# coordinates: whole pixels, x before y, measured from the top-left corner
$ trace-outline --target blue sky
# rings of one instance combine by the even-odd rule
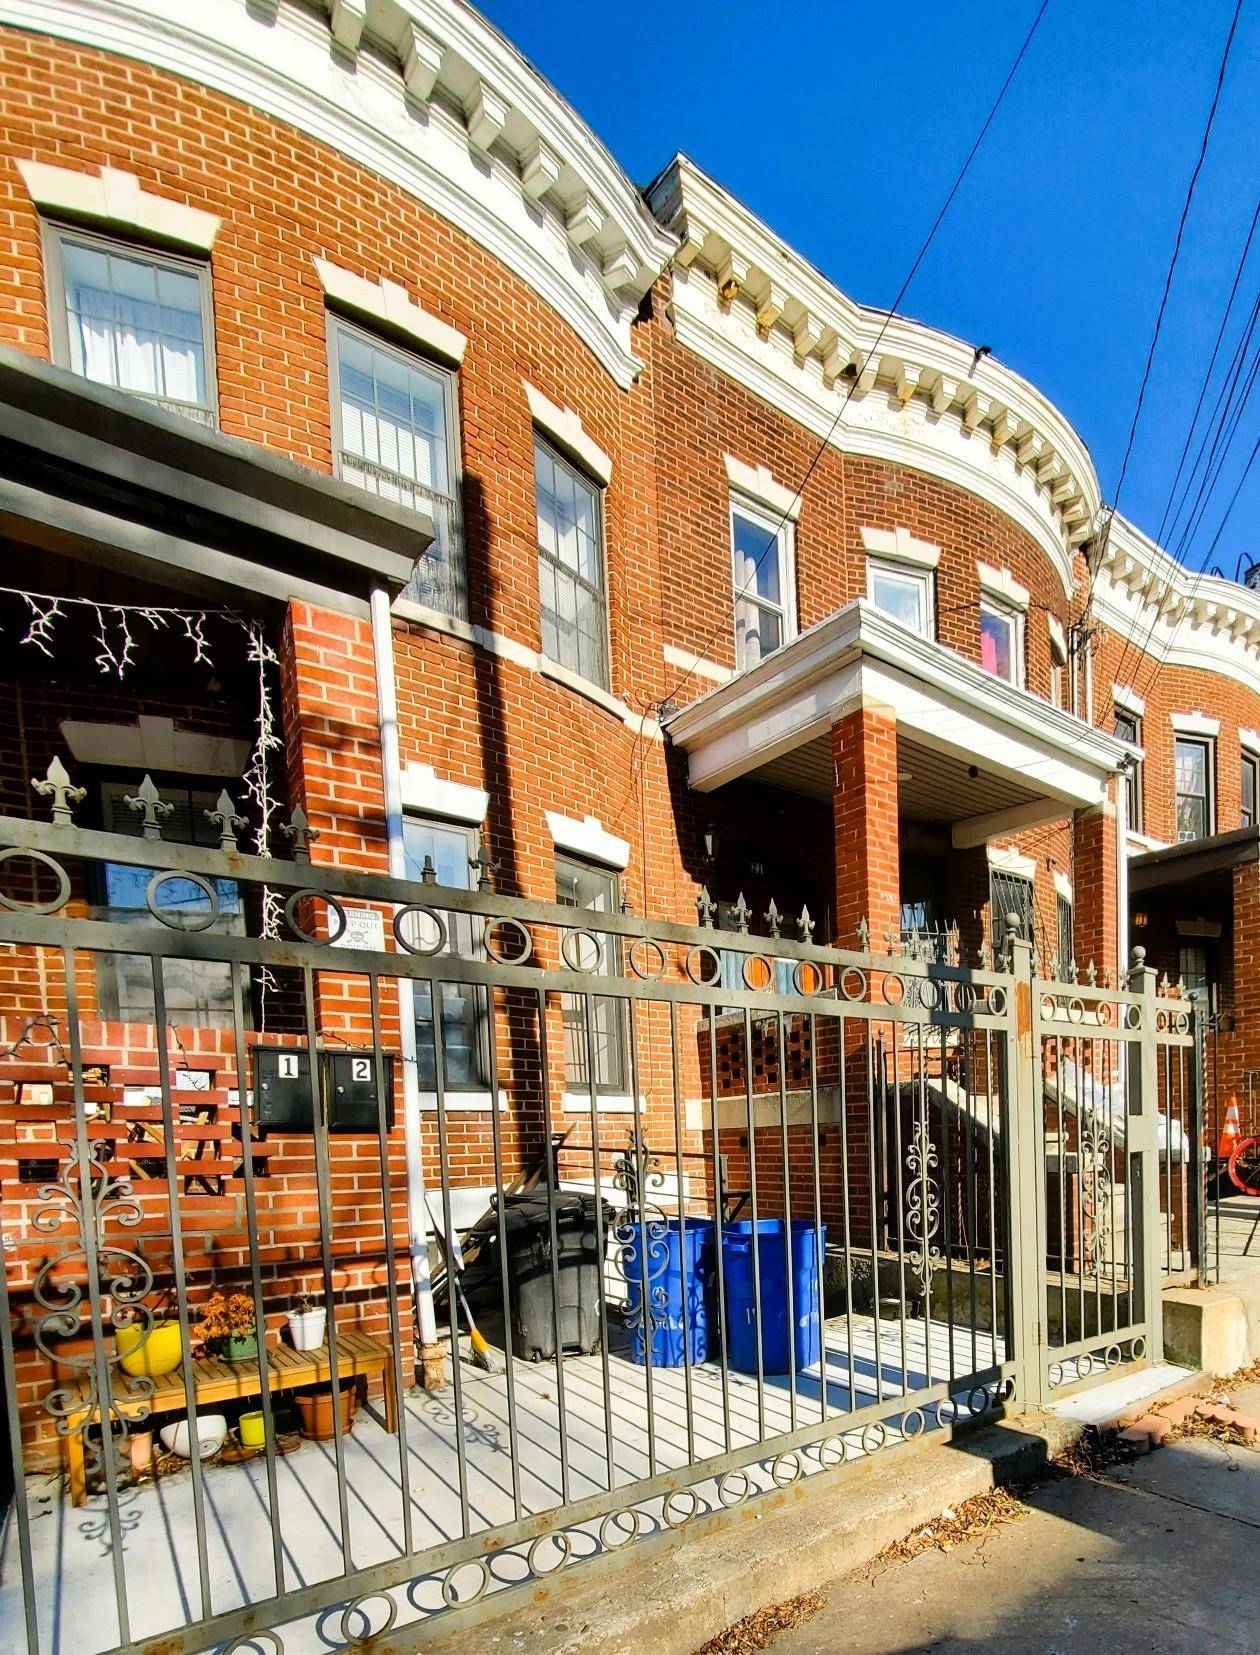
[[[584,115],[635,182],[646,183],[677,150],[685,151],[858,301],[890,304],[1032,20],[1036,0],[1000,8],[970,0],[840,0],[778,8],[742,0],[708,0],[644,9],[569,0],[483,0],[483,10]],[[1070,418],[1090,446],[1107,499],[1114,491],[1175,230],[1212,93],[1233,0],[1054,0],[994,126],[901,308],[980,345],[1028,377]],[[1260,0],[1247,0],[1187,234],[1119,509],[1153,535],[1157,530],[1260,187]],[[1181,555],[1200,563],[1260,427],[1260,385],[1256,386],[1199,531]],[[1237,558],[1260,559],[1260,462],[1256,463],[1212,560],[1232,575]],[[1260,285],[1260,231],[1256,235],[1222,353],[1223,372]]]

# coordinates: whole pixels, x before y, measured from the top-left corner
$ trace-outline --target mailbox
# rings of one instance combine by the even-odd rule
[[[394,1124],[392,1055],[379,1054],[369,1051],[338,1050],[322,1052],[321,1057],[329,1132],[337,1133],[376,1133],[378,1129],[377,1085],[378,1067],[383,1078],[385,1093],[385,1128],[390,1131]]]
[[[312,1086],[309,1053],[304,1049],[290,1049],[266,1046],[253,1048],[255,1103],[254,1125],[260,1130],[313,1132]]]

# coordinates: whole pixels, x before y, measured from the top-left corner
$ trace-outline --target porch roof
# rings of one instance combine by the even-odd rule
[[[0,347],[0,532],[32,545],[200,594],[249,593],[279,602],[295,597],[353,611],[364,609],[373,584],[400,590],[435,537],[431,517],[393,504],[249,441],[225,435],[138,397],[96,384],[11,347]]]
[[[685,707],[669,721],[669,737],[688,754],[691,787],[706,793],[735,778],[752,776],[810,796],[830,799],[834,783],[829,730],[838,717],[860,704],[880,706],[897,722],[900,806],[903,816],[953,823],[956,845],[980,844],[989,836],[1103,802],[1107,781],[1130,751],[1126,744],[939,645],[908,631],[883,612],[860,598],[818,623],[776,653]]]

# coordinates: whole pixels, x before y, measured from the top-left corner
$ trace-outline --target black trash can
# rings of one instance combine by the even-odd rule
[[[553,1296],[551,1229],[546,1190],[505,1197],[504,1220],[511,1285],[513,1354],[534,1362],[554,1358],[558,1345],[563,1354],[596,1352],[600,1347],[600,1275],[613,1208],[592,1194],[558,1191],[555,1196],[556,1256],[556,1292]],[[560,1326],[557,1340],[556,1317],[557,1302]]]

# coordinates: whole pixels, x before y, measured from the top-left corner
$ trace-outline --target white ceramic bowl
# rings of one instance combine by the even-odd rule
[[[199,1414],[197,1418],[198,1445],[201,1459],[212,1457],[223,1445],[227,1432],[227,1420],[223,1414]],[[160,1439],[167,1450],[184,1458],[191,1458],[191,1448],[189,1422],[184,1419],[160,1428]]]

